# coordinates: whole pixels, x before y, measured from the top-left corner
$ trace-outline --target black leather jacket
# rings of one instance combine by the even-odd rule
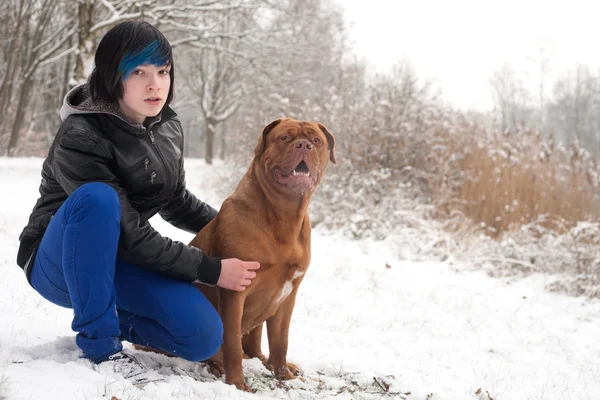
[[[61,112],[64,121],[57,134],[42,167],[42,180],[39,188],[40,196],[21,235],[17,262],[26,272],[28,280],[38,246],[53,215],[75,189],[87,182],[105,182],[118,192],[121,205],[121,231],[117,256],[132,264],[185,281],[199,281],[212,285],[218,281],[221,269],[220,259],[207,256],[200,250],[161,236],[147,221],[158,212],[166,220],[175,226],[196,234],[216,215],[216,211],[207,204],[197,199],[186,187],[182,152],[183,146],[182,126],[174,111],[166,107],[160,116],[143,126],[130,123],[117,109],[108,104],[91,103],[87,88],[80,86],[72,90],[67,96]]]

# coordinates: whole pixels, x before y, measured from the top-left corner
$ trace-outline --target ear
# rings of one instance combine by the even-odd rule
[[[328,143],[329,155],[330,161],[335,164],[337,163],[335,156],[335,139],[333,135],[328,131],[326,127],[319,123],[318,124],[319,127],[325,135],[327,139]]]
[[[280,118],[273,121],[266,126],[263,130],[261,135],[258,139],[258,141],[257,146],[256,146],[254,151],[255,157],[260,157],[264,151],[265,150],[266,142],[266,135],[276,126],[283,120]]]

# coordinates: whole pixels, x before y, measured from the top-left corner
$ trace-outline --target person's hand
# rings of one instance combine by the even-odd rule
[[[221,273],[217,285],[220,287],[236,291],[242,291],[251,284],[252,279],[256,277],[256,271],[261,265],[257,262],[249,262],[240,260],[236,258],[230,258],[221,260]]]

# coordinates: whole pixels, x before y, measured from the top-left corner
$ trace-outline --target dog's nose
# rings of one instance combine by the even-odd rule
[[[295,148],[300,150],[303,151],[309,151],[313,149],[314,147],[314,145],[309,141],[305,139],[301,139],[294,143]]]

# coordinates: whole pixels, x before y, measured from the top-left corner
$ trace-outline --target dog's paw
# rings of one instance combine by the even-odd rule
[[[251,388],[250,387],[245,381],[243,377],[239,378],[233,378],[229,379],[226,375],[226,383],[229,384],[235,385],[238,390],[246,391],[247,392],[251,392]]]
[[[291,363],[286,363],[286,365],[277,366],[277,367],[269,364],[265,364],[266,367],[273,372],[276,378],[280,380],[288,380],[293,379],[301,375],[302,375],[302,371],[295,365]]]
[[[298,376],[302,375],[302,373],[301,369],[296,366],[296,365],[291,363],[287,363],[287,366],[290,371],[294,376]]]
[[[225,375],[225,371],[222,362],[215,360],[210,360],[210,359],[205,362],[208,366],[209,370],[215,377],[220,378]]]

